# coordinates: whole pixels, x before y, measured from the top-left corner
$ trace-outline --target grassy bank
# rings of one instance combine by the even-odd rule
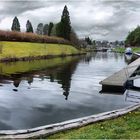
[[[125,52],[125,48],[115,48],[114,50],[115,52],[124,53]],[[133,52],[140,52],[140,47],[134,47],[132,48]]]
[[[98,123],[89,125],[81,128],[67,131],[56,134],[46,138],[49,139],[140,139],[140,107],[139,109],[133,112],[131,112],[124,116],[114,119]],[[47,137],[42,137],[45,138]]]
[[[70,45],[58,44],[39,43],[20,42],[13,42],[5,41],[1,41],[0,44],[0,60],[5,60],[13,58],[21,58],[30,57],[47,56],[54,56],[67,55],[71,55],[80,53],[77,49]]]

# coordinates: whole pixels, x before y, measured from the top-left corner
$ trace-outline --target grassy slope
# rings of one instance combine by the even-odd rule
[[[140,139],[140,107],[137,111],[131,112],[126,115],[115,119],[102,122],[94,124],[89,125],[81,128],[67,131],[56,134],[49,137],[46,139]]]
[[[116,53],[117,52],[124,53],[125,52],[125,48],[115,48]],[[134,47],[132,48],[133,52],[140,52],[140,47]]]
[[[51,55],[61,55],[74,54],[78,53],[78,50],[72,46],[71,45],[55,44],[35,43],[19,42],[14,42],[2,41],[4,42],[0,42],[0,59],[5,58],[13,58],[17,57],[15,58],[28,57],[36,56]]]

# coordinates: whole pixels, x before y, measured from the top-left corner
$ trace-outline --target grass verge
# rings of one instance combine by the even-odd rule
[[[53,135],[49,137],[46,138],[49,139],[140,139],[140,108],[133,112],[131,112],[125,115],[115,119],[109,120],[106,121],[93,124],[77,129],[61,132]],[[47,137],[42,137],[45,138]]]
[[[120,47],[114,49],[115,52],[124,53],[125,52],[125,48],[118,48]],[[133,52],[140,52],[140,47],[134,47],[132,48]]]
[[[35,43],[21,42],[13,42],[5,41],[1,41],[0,44],[0,60],[6,59],[17,58],[31,57],[46,56],[52,56],[67,55],[71,55],[80,53],[77,49],[70,45],[58,44],[39,43]]]

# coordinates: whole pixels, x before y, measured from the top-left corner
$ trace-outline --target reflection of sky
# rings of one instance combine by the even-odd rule
[[[29,84],[24,76],[23,80],[20,83],[17,92],[13,91],[14,87],[13,83],[7,84],[3,84],[0,91],[0,129],[18,129],[29,128],[47,124],[54,123],[85,116],[116,109],[127,106],[131,104],[130,102],[125,102],[125,98],[123,95],[103,94],[98,93],[101,89],[101,85],[99,85],[99,82],[108,76],[125,66],[124,58],[118,54],[115,58],[113,53],[109,54],[98,54],[89,61],[89,63],[82,61],[78,63],[76,71],[73,73],[73,69],[71,68],[72,77],[68,77],[67,71],[63,69],[59,69],[59,70],[55,72],[55,75],[62,73],[59,77],[59,80],[56,79],[55,82],[50,82],[49,76],[45,79],[41,80],[37,75],[33,79],[33,83]],[[67,102],[65,99],[64,94],[63,96],[64,88],[61,84],[65,81],[62,80],[71,80],[71,84],[69,96]],[[62,75],[64,76],[61,80]]]

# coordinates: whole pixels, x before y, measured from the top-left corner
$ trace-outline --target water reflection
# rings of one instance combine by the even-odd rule
[[[133,61],[132,60],[133,55],[129,55],[125,54],[125,62],[129,64]]]
[[[79,57],[73,57],[66,58],[66,64],[64,61],[64,64],[62,58],[58,58],[50,60],[43,60],[27,62],[19,62],[13,63],[1,64],[1,83],[5,83],[4,81],[12,80],[15,88],[13,88],[13,91],[18,92],[18,88],[22,80],[26,80],[29,86],[28,85],[28,89],[32,89],[31,85],[34,81],[34,76],[35,78],[37,74],[39,76],[37,77],[43,81],[46,79],[50,79],[50,82],[54,82],[57,81],[60,85],[61,83],[63,91],[63,96],[64,94],[66,101],[68,98],[70,87],[72,74],[73,74],[80,59],[82,59],[82,56]],[[34,69],[29,69],[29,71],[28,72],[28,68],[22,67],[22,65],[26,65],[26,67],[31,67],[32,64],[33,68]],[[20,69],[15,69],[11,71],[11,66],[12,68],[16,67]],[[3,69],[3,67],[7,67],[5,72]],[[57,64],[59,65],[56,65],[56,61],[61,61]],[[34,63],[41,64],[36,66],[35,65]],[[51,66],[48,64],[51,63]],[[47,65],[42,65],[42,64],[46,64]],[[89,56],[85,57],[88,58],[88,57]],[[5,80],[3,81],[3,78]],[[54,62],[54,66],[53,64]],[[35,68],[33,67],[35,66]],[[60,66],[62,67],[59,67]]]
[[[76,68],[77,64],[77,62],[72,62],[74,63],[71,63],[64,67],[63,70],[58,72],[56,76],[56,80],[57,79],[59,84],[61,84],[64,91],[63,94],[64,95],[66,100],[68,99],[69,91],[70,91],[71,81],[72,74],[73,74]]]
[[[101,85],[99,85],[99,82],[108,76],[121,69],[126,65],[124,58],[122,54],[99,52],[101,53],[90,53],[85,56],[70,57],[36,61],[24,62],[9,63],[5,64],[0,63],[0,113],[0,129],[22,129],[35,127],[48,124],[55,123],[98,113],[112,110],[127,106],[131,104],[125,101],[123,95],[109,94],[98,94],[101,89]]]

